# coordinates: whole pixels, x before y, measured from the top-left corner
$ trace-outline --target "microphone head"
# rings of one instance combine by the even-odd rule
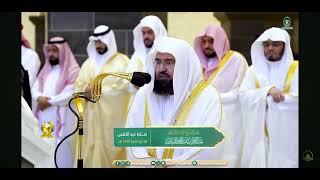
[[[145,85],[146,83],[146,79],[142,76],[136,73],[133,73],[131,81],[132,84],[136,86],[141,87]]]
[[[140,76],[144,77],[145,81],[146,84],[150,83],[151,79],[151,75],[149,73],[139,72],[135,72],[132,74],[136,74]]]
[[[146,81],[146,85],[147,84],[151,82],[151,75],[148,73],[142,73]]]

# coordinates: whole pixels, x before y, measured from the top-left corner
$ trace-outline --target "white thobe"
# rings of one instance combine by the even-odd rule
[[[295,72],[289,93],[285,95],[284,101],[276,104],[271,97],[267,95],[272,86],[282,90],[284,86],[277,83],[276,79],[263,79],[250,67],[246,75],[240,88],[240,92],[239,96],[241,105],[242,116],[244,121],[243,128],[244,140],[242,154],[241,167],[298,167],[298,86],[298,70]],[[254,77],[258,78],[261,88],[256,90]],[[267,77],[273,76],[271,72]],[[267,135],[265,132],[265,125],[267,130]],[[269,66],[269,73],[271,71]]]
[[[56,94],[56,85],[60,75],[61,69],[59,65],[53,66],[51,71],[48,75],[44,83],[43,92],[39,92],[39,81],[37,80],[32,89],[33,95],[33,99],[37,100],[39,96],[44,96],[50,98],[49,102],[52,104],[51,106],[42,111],[40,110],[38,118],[39,120],[39,132],[42,122],[50,121],[54,123],[55,127],[53,135],[55,135],[57,140],[59,140],[55,142],[58,144],[62,138],[71,133],[73,129],[73,125],[74,123],[75,117],[69,109],[68,104],[74,90],[74,84],[67,85],[59,94]],[[71,150],[70,139],[68,139],[59,147],[58,154],[59,158],[58,159],[58,167],[72,167],[72,157]],[[57,138],[58,122],[58,113],[60,114],[61,122],[63,126],[59,132],[59,136]],[[58,108],[59,108],[59,112],[57,113]]]
[[[30,90],[31,90],[36,80],[40,67],[41,63],[39,57],[37,53],[31,49],[26,47],[22,45],[21,48],[21,63],[23,67],[28,73],[29,78]],[[36,100],[35,102],[32,98],[32,110],[36,109],[35,108]]]
[[[30,49],[23,46],[21,46],[21,62],[24,69],[28,71],[30,87],[32,88],[32,87],[36,80],[39,70],[41,63],[38,54],[34,51]]]

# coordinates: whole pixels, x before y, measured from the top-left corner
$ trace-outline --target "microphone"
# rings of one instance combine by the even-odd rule
[[[93,96],[92,102],[95,102],[99,100],[101,95],[102,82],[105,77],[109,76],[113,76],[124,79],[128,80],[131,83],[136,86],[141,87],[147,84],[151,81],[151,75],[147,73],[141,72],[134,72],[132,73],[104,73],[97,76],[93,81],[93,85],[92,98]],[[86,96],[86,93],[84,92],[78,92],[73,94],[74,96],[78,95],[79,96]]]
[[[130,81],[133,85],[140,87],[144,86],[146,84],[146,80],[145,77],[136,72],[134,72]]]
[[[136,74],[140,76],[143,76],[146,81],[145,85],[146,84],[148,84],[151,80],[151,75],[147,73],[143,72],[135,72],[132,74]]]
[[[151,77],[150,74],[141,72],[134,72],[132,73],[104,73],[97,76],[93,81],[92,99],[90,99],[86,98],[86,92],[77,92],[72,95],[72,97],[69,102],[69,107],[72,112],[77,116],[78,120],[78,122],[76,130],[61,140],[56,148],[54,158],[56,167],[58,168],[56,159],[57,151],[62,142],[72,135],[76,133],[79,129],[79,141],[78,145],[79,151],[77,164],[79,168],[83,168],[83,161],[81,151],[82,137],[84,132],[83,129],[83,122],[84,108],[80,98],[83,98],[90,101],[90,102],[95,103],[100,99],[102,87],[102,82],[105,77],[110,76],[114,76],[120,78],[125,79],[132,83],[134,85],[141,87],[147,84],[151,81]],[[74,101],[74,104],[78,112],[76,112],[72,109],[71,104],[72,101]]]

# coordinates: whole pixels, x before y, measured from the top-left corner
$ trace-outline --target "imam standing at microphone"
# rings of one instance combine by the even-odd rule
[[[124,79],[118,78],[119,77],[107,76],[102,83],[102,95],[100,99],[97,103],[92,103],[85,100],[84,105],[84,134],[82,144],[83,167],[88,168],[107,168],[112,166],[112,161],[117,158],[120,152],[120,148],[115,147],[113,141],[113,128],[121,128],[125,126],[126,117],[130,98],[130,94],[128,90],[130,82]],[[109,72],[125,72],[129,62],[129,60],[127,56],[118,52],[114,33],[107,25],[101,25],[96,27],[93,33],[89,38],[89,43],[87,47],[87,52],[89,57],[82,66],[78,77],[76,81],[76,92],[86,92],[86,97],[91,99],[92,84],[91,83],[98,74]],[[75,156],[73,157],[78,157],[78,150],[77,148],[78,138],[76,135],[73,140],[74,144]],[[74,161],[75,168],[77,164],[76,158]]]

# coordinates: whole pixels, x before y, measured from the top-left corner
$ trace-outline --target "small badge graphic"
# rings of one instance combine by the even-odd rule
[[[283,25],[282,29],[288,30],[292,30],[293,28],[291,25],[291,21],[290,17],[287,16],[283,18]]]
[[[42,134],[41,138],[53,138],[54,136],[52,134],[54,130],[54,123],[52,122],[43,122],[41,126],[41,130],[43,134]]]
[[[313,153],[309,150],[308,150],[304,152],[303,155],[303,160],[307,162],[309,162],[313,160],[314,160],[313,157]]]

